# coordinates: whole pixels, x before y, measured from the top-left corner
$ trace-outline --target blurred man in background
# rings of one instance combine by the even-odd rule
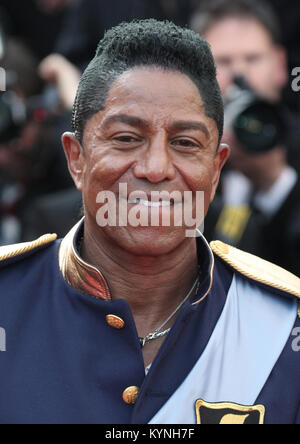
[[[220,238],[234,245],[272,261],[300,275],[299,255],[300,251],[300,186],[298,174],[295,168],[288,164],[288,151],[289,119],[283,107],[279,107],[282,90],[288,82],[286,52],[280,44],[280,29],[275,15],[268,4],[262,1],[244,0],[212,0],[202,3],[192,20],[192,28],[204,36],[211,45],[218,71],[218,78],[222,91],[227,111],[227,120],[224,141],[230,144],[232,152],[228,170],[223,178],[222,189],[222,197],[207,227],[208,237]],[[241,115],[228,116],[230,109],[240,109]],[[243,112],[251,102],[251,114]],[[274,140],[270,144],[271,134]],[[238,94],[241,98],[235,101]],[[268,138],[266,145],[262,143]]]
[[[207,37],[211,45],[218,70],[218,80],[224,95],[233,82],[236,75],[243,75],[251,86],[256,92],[269,99],[275,101],[280,100],[281,92],[287,81],[286,56],[284,48],[280,46],[280,31],[277,19],[266,3],[262,2],[246,0],[212,0],[208,2],[204,1],[200,3],[200,9],[195,14],[192,20],[192,26]]]
[[[43,94],[44,85],[41,78],[38,74],[38,60],[25,46],[16,40],[6,39],[2,41],[3,52],[0,64],[6,71],[6,91],[0,93],[0,245],[23,240],[24,218],[33,200],[39,196],[49,193],[56,192],[71,185],[68,175],[66,163],[63,158],[60,145],[56,143],[55,130],[57,123],[56,109],[58,105],[51,95]]]

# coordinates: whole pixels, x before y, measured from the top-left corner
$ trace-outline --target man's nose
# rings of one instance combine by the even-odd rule
[[[172,161],[172,153],[168,143],[168,137],[164,134],[159,134],[150,141],[146,152],[143,153],[134,168],[135,177],[147,179],[150,183],[159,183],[168,180],[175,179],[176,171]]]
[[[249,75],[249,71],[248,66],[246,62],[241,60],[234,63],[231,68],[231,74],[232,82],[237,78],[242,78],[246,80],[247,79]]]

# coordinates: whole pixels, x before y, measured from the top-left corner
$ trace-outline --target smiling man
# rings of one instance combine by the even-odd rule
[[[299,355],[293,351],[294,332],[300,325],[297,315],[300,280],[280,268],[218,242],[209,246],[197,228],[201,224],[215,193],[221,170],[229,155],[229,147],[220,144],[223,128],[223,106],[213,59],[207,43],[193,32],[168,23],[149,20],[123,24],[109,31],[99,45],[96,55],[82,77],[75,102],[73,119],[74,133],[64,133],[63,143],[71,174],[77,187],[83,195],[85,217],[62,241],[50,234],[32,243],[1,248],[0,276],[1,296],[0,326],[6,331],[6,352],[0,355],[0,423],[202,423],[267,423],[300,421]],[[195,224],[187,224],[183,210],[188,206]],[[132,223],[144,216],[157,223]],[[164,215],[169,215],[170,224],[163,224]],[[202,199],[201,213],[196,210]],[[187,228],[195,235],[187,237]]]

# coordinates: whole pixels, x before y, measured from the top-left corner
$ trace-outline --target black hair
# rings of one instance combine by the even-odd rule
[[[160,68],[165,70],[178,71],[190,77],[198,88],[205,107],[206,114],[216,122],[219,131],[220,141],[223,134],[224,116],[224,108],[220,90],[216,77],[216,69],[213,57],[208,43],[197,34],[190,30],[179,27],[170,22],[163,22],[150,19],[146,20],[123,23],[116,27],[109,30],[99,44],[95,56],[82,76],[73,108],[73,129],[78,140],[83,144],[83,134],[86,123],[93,115],[105,108],[105,104],[110,88],[115,80],[123,73],[137,66],[151,66]]]
[[[191,28],[196,32],[203,35],[215,24],[229,17],[242,18],[248,18],[253,19],[260,23],[270,35],[275,44],[280,43],[281,39],[281,32],[279,20],[270,3],[264,0],[204,0],[194,14],[191,20]]]
[[[78,89],[73,109],[73,130],[78,140],[83,144],[83,135],[86,123],[95,114],[104,109],[109,91],[114,81],[123,73],[137,66],[151,66],[160,68],[165,70],[178,71],[190,77],[198,88],[204,105],[206,114],[216,122],[219,132],[219,142],[223,136],[224,114],[224,106],[219,86],[216,77],[216,69],[213,57],[208,43],[197,34],[191,30],[178,27],[174,23],[157,21],[152,19],[123,23],[116,27],[109,30],[100,42],[95,56],[83,74]]]

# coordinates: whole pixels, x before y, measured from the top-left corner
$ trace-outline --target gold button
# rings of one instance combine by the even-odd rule
[[[139,388],[136,386],[131,386],[127,388],[126,388],[123,393],[123,400],[126,404],[130,404],[132,405],[136,403],[139,393]]]
[[[124,328],[125,324],[124,320],[121,318],[115,315],[110,314],[106,316],[106,320],[108,324],[109,325],[114,328],[116,329],[120,329]]]

